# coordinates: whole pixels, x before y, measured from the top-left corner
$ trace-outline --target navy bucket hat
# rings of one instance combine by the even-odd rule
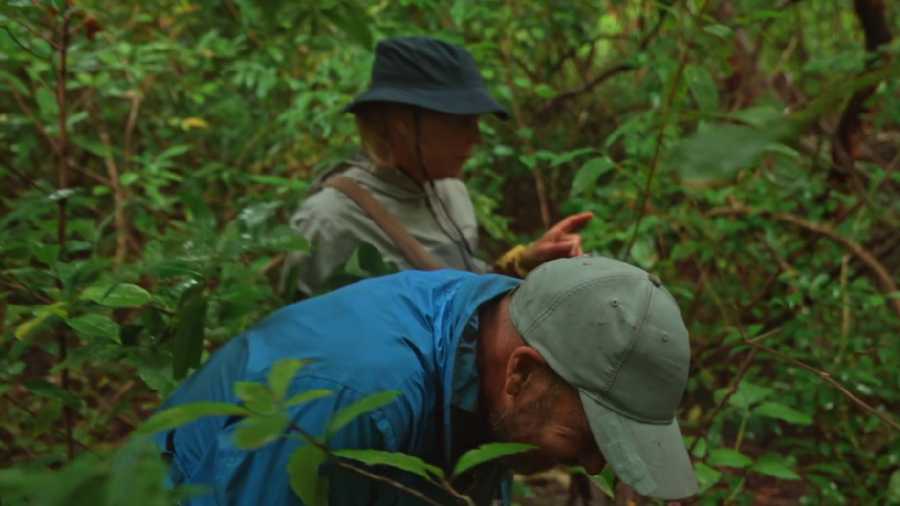
[[[404,37],[383,40],[377,44],[369,88],[343,110],[352,113],[359,105],[374,102],[389,102],[413,105],[426,109],[451,114],[479,114],[492,113],[503,119],[508,119],[509,113],[492,98],[486,87],[473,57],[464,48],[435,39],[424,37]]]

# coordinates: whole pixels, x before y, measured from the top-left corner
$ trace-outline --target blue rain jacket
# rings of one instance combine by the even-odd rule
[[[313,435],[321,435],[335,411],[371,394],[393,389],[401,393],[391,404],[361,416],[340,431],[327,443],[333,448],[371,448],[417,455],[446,469],[451,463],[450,413],[454,360],[463,330],[480,305],[514,289],[520,280],[498,275],[479,275],[460,271],[444,270],[431,272],[409,271],[352,284],[329,294],[286,306],[221,348],[164,403],[162,408],[198,401],[239,402],[232,389],[236,381],[265,382],[270,367],[276,360],[288,358],[313,359],[292,381],[288,396],[312,389],[332,389],[333,395],[291,408],[291,420]],[[208,417],[153,437],[162,452],[171,452],[171,483],[206,486],[208,492],[185,502],[191,506],[224,505],[302,505],[290,487],[286,466],[293,451],[303,443],[285,437],[252,452],[236,448],[232,438],[238,419],[222,417]],[[329,479],[331,506],[356,505],[421,504],[412,495],[327,463],[320,466],[320,477]],[[421,486],[412,475],[398,473],[391,477],[409,485]]]

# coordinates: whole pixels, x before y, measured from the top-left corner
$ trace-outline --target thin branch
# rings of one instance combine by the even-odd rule
[[[863,134],[863,127],[861,117],[865,112],[865,103],[876,91],[878,84],[874,82],[871,86],[858,90],[851,98],[841,116],[832,147],[832,156],[835,163],[848,174],[852,173],[855,160],[858,156],[859,147]],[[891,42],[892,36],[887,18],[884,0],[854,0],[854,8],[864,32],[868,57],[866,64],[866,70],[871,70],[878,61],[878,50]]]
[[[736,214],[740,215],[757,214],[771,217],[779,221],[791,224],[827,238],[841,245],[867,266],[874,276],[889,302],[891,308],[900,318],[900,299],[896,298],[897,285],[888,269],[871,253],[860,244],[837,233],[829,225],[817,224],[788,213],[780,213],[758,210],[738,204],[732,207],[712,210],[708,215],[713,216]]]
[[[538,117],[543,117],[551,112],[560,108],[564,102],[590,91],[603,82],[623,72],[635,70],[639,67],[631,62],[634,55],[630,56],[610,65],[598,75],[578,88],[561,93],[548,101],[538,112]],[[643,52],[649,44],[658,34],[668,15],[668,9],[661,9],[661,12],[653,28],[644,35],[638,45],[638,49],[635,54]],[[574,48],[561,57],[559,61],[551,67],[550,74],[554,72],[569,58],[576,53],[578,48]],[[591,40],[592,45],[602,38],[613,38],[617,36],[608,34],[600,34]]]
[[[22,96],[13,88],[10,88],[13,96],[23,113],[33,122],[41,137],[47,141],[53,153],[58,155],[59,149],[55,140],[46,130],[39,119],[34,114]]]
[[[291,422],[288,430],[296,432],[309,444],[314,446],[324,453],[335,459],[337,465],[367,477],[390,485],[400,490],[416,497],[434,506],[445,506],[440,503],[420,492],[390,478],[370,472],[355,465],[349,463],[347,459],[343,459],[334,455],[328,446],[320,442],[296,423]],[[454,489],[445,480],[441,480],[447,492],[466,501],[468,505],[472,505],[471,499],[459,493]]]
[[[688,52],[683,46],[679,61],[679,63],[663,108],[653,156],[640,203],[637,209],[638,215],[633,227],[629,240],[620,256],[624,260],[628,259],[638,233],[639,227],[645,216],[647,203],[652,189],[652,185],[661,157],[665,131],[673,106],[687,64]],[[701,19],[710,4],[710,0],[705,0],[694,19]]]
[[[549,227],[551,223],[550,203],[547,195],[546,186],[540,168],[536,165],[531,169],[535,190],[537,194],[542,224],[545,229]],[[513,89],[512,77],[510,73],[511,66],[510,63],[511,51],[509,47],[511,43],[508,38],[501,45],[500,53],[505,61],[506,77],[509,87]],[[526,127],[520,109],[516,100],[511,98],[510,103],[511,113],[518,129],[522,130]],[[526,152],[531,155],[534,150],[530,142],[526,140]]]
[[[27,47],[21,42],[18,39],[8,27],[4,25],[0,25],[0,28],[4,29],[15,44],[19,46],[23,50],[27,52],[36,58],[43,60],[47,60],[51,57],[48,55],[40,55],[35,52],[31,49]]]
[[[21,404],[9,394],[4,394],[3,397],[15,407],[21,410],[27,414],[33,419],[38,419],[39,415],[29,408]],[[90,448],[73,437],[72,441],[75,445],[86,451],[93,452]],[[64,432],[60,432],[54,429],[54,432],[61,436],[68,438],[67,434]]]
[[[424,494],[420,492],[410,488],[403,484],[390,478],[367,471],[350,463],[345,460],[337,459],[336,462],[338,466],[350,470],[368,478],[388,484],[404,492],[414,496],[427,503],[436,506],[444,506],[439,502],[430,498]]]
[[[106,149],[106,155],[104,159],[110,183],[113,191],[114,203],[114,218],[116,230],[116,249],[114,259],[114,265],[118,266],[122,264],[126,257],[128,249],[128,243],[129,225],[125,213],[125,204],[127,197],[119,181],[119,169],[115,161],[110,137],[105,127],[102,123],[102,120],[98,120],[100,138]]]
[[[745,340],[746,343],[758,349],[762,350],[790,363],[795,366],[806,370],[815,374],[825,381],[832,385],[849,399],[863,409],[871,414],[875,415],[896,431],[900,431],[900,425],[887,414],[876,409],[858,397],[843,385],[832,377],[831,373],[814,367],[783,353],[761,344],[753,340]]]
[[[56,72],[56,97],[59,113],[59,138],[57,154],[58,160],[58,186],[60,190],[68,188],[69,181],[68,145],[66,87],[67,71],[67,55],[70,37],[69,28],[72,10],[67,8],[62,12],[62,19],[58,26],[58,32],[59,42],[57,46],[59,62]],[[58,223],[57,232],[59,247],[59,261],[65,261],[66,238],[67,232],[67,213],[66,209],[67,199],[63,198],[58,200]],[[67,445],[67,455],[70,462],[74,457],[75,453],[74,444],[74,413],[71,407],[67,405],[63,408]],[[59,357],[60,363],[65,363],[68,352],[67,332],[61,325],[57,331],[57,342],[59,349]],[[63,390],[68,392],[70,386],[68,368],[63,367],[60,373],[61,377],[60,383]],[[62,289],[61,280],[57,279],[58,288]]]
[[[749,370],[749,367],[756,355],[757,350],[752,348],[746,355],[740,366],[737,374],[733,377],[728,390],[721,400],[715,407],[706,417],[702,426],[709,424],[718,414],[724,407],[730,399],[736,392],[740,384]],[[702,438],[697,436],[692,443],[688,452],[689,455],[693,454],[696,446]]]

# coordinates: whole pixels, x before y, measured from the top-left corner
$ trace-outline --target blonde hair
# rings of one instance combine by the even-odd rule
[[[400,160],[394,150],[392,139],[400,139],[409,146],[413,146],[415,141],[415,134],[409,118],[412,107],[402,104],[374,102],[359,105],[354,112],[360,139],[364,150],[377,168],[395,168]]]

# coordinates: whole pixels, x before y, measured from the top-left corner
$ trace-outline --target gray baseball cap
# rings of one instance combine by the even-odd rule
[[[577,389],[598,447],[619,478],[643,495],[665,499],[681,499],[698,493],[697,483],[675,414],[686,386],[690,360],[689,337],[676,302],[655,275],[628,264],[604,257],[584,256],[547,262],[533,271],[513,293],[510,308],[512,322],[527,344],[536,349],[560,377]]]

